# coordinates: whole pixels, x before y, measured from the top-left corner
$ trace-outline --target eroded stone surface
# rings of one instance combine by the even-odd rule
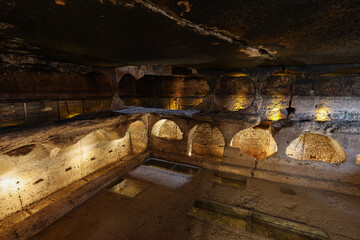
[[[224,108],[230,111],[236,111],[247,108],[253,103],[255,96],[255,89],[253,81],[250,78],[243,74],[239,75],[234,74],[229,76],[226,76],[218,81],[215,89],[216,103],[220,108]]]
[[[16,131],[11,134],[12,140],[1,143],[0,162],[1,167],[0,172],[0,182],[1,190],[0,198],[2,200],[0,219],[20,210],[58,190],[110,164],[120,160],[125,156],[131,153],[138,153],[142,152],[146,149],[148,139],[146,124],[140,120],[130,124],[129,129],[123,134],[116,127],[119,122],[127,118],[116,117],[118,118],[108,119],[101,123],[95,120],[83,121],[79,121],[74,125],[79,124],[76,130],[70,124],[66,124],[38,131],[29,130],[23,135]],[[21,145],[27,142],[27,145]]]
[[[183,138],[183,134],[178,125],[174,122],[170,120],[164,119],[159,121],[153,126],[152,131],[152,135],[163,139],[170,140],[180,140]]]
[[[323,161],[325,162],[334,163],[338,164],[346,161],[346,156],[344,151],[340,144],[334,140],[327,136],[321,134],[313,133],[305,133],[293,141],[288,147],[286,151],[286,154],[291,157],[301,160]]]
[[[199,76],[183,76],[179,75],[163,76],[156,76],[146,75],[138,80],[128,74],[120,80],[119,87],[119,96],[125,101],[126,105],[135,106],[152,107],[176,110],[182,110],[191,109],[201,103],[205,95],[209,93],[209,86],[206,80]]]
[[[205,155],[219,157],[223,156],[224,147],[225,143],[222,135],[218,128],[212,126],[208,124],[199,124],[192,129],[189,135],[188,144],[188,154],[191,155],[193,154],[198,155]]]
[[[136,153],[140,153],[144,151],[147,147],[148,143],[148,136],[147,125],[142,121],[138,120],[130,125],[128,131],[130,137],[131,147],[132,152]]]
[[[126,114],[112,113],[101,113],[93,114],[88,120],[86,115],[62,124],[52,124],[14,131],[0,133],[3,140],[0,145],[1,177],[1,184],[9,187],[1,189],[1,198],[7,203],[4,212],[6,216],[25,207],[34,202],[70,184],[77,179],[88,178],[88,174],[93,172],[111,163],[118,161],[117,157],[146,150],[148,146],[154,151],[154,157],[163,157],[168,159],[235,174],[240,174],[273,181],[328,190],[358,196],[360,180],[358,176],[359,166],[356,162],[356,157],[358,153],[358,140],[356,140],[359,127],[356,123],[347,124],[318,122],[296,122],[289,120],[279,121],[272,124],[270,130],[264,129],[264,125],[251,128],[257,122],[250,123],[249,119],[230,118],[222,119],[203,114],[193,115],[176,114],[172,115],[172,111],[156,111],[150,114],[142,108],[136,113],[133,108],[131,112]],[[308,131],[320,132],[330,136],[342,144],[348,159],[339,166],[326,162],[298,160],[286,156],[286,149],[290,142]],[[272,131],[279,151],[254,164],[256,159],[247,155],[231,146],[231,140],[236,138],[238,132],[245,129],[251,133],[249,137],[246,133],[240,146],[249,144],[257,155],[252,156],[261,158],[261,154],[270,152],[263,149],[264,145],[257,147],[258,140],[263,144],[264,137],[252,138],[258,136],[256,128],[266,132],[265,136],[269,137]],[[170,120],[180,127],[184,138],[170,140],[156,137],[151,139],[149,146],[147,138],[149,131],[160,120]],[[275,146],[269,142],[269,149],[274,150]],[[305,147],[300,144],[295,150],[301,150]],[[332,156],[331,163],[336,163],[336,157]],[[328,148],[324,148],[327,153],[331,153]],[[28,178],[19,179],[20,175]],[[315,149],[311,149],[317,153],[321,152]],[[25,168],[19,168],[22,163]],[[333,143],[324,140],[325,143]]]
[[[259,128],[248,128],[237,133],[231,141],[231,147],[235,147],[240,148],[242,152],[249,155],[254,157],[258,160],[262,159],[276,152],[277,152],[277,146],[275,141],[272,136],[271,132],[267,129]]]

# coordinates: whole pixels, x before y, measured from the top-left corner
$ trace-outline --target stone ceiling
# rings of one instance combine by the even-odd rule
[[[356,63],[360,61],[360,4],[356,1],[345,0],[341,1],[315,0],[290,1],[284,0],[229,0],[225,1],[205,0],[190,0],[186,1],[164,0],[41,0],[34,1],[13,0],[1,0],[0,5],[0,48],[4,54],[16,54],[87,65],[112,67],[130,65],[172,64],[202,69],[209,68],[236,68],[261,66]]]

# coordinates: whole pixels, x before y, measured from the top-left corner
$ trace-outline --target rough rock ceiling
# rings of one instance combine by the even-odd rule
[[[285,65],[352,63],[360,62],[360,4],[356,1],[303,0],[299,1],[275,0],[229,0],[225,1],[201,0],[176,1],[171,0],[49,0],[25,1],[21,0],[0,0],[0,47],[2,52],[98,66],[148,65],[153,64],[173,64],[189,66],[197,68],[227,68],[250,67],[262,65]]]

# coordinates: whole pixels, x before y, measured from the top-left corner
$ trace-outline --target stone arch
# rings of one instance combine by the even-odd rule
[[[299,78],[302,75],[294,71],[285,70],[273,73],[272,75],[265,79],[262,85],[261,90],[261,95],[263,100],[260,111],[263,119],[266,120],[275,121],[286,118],[291,108],[290,108],[293,84],[295,80]],[[295,109],[291,110],[295,112]]]
[[[215,99],[218,106],[227,110],[232,111],[237,111],[248,108],[253,102],[255,98],[255,86],[252,80],[246,75],[242,73],[233,73],[225,76],[218,81],[215,90]]]
[[[113,93],[113,85],[111,79],[106,75],[100,72],[77,73],[73,72],[62,73],[55,71],[18,71],[10,70],[0,76],[0,98],[9,100],[17,100],[21,99],[28,100],[35,100],[62,99],[79,99],[79,95],[83,99],[95,99],[97,98],[110,99]]]
[[[128,74],[123,75],[119,82],[117,91],[119,96],[124,102],[124,104],[128,106],[132,105],[136,105],[136,99],[134,98],[136,95],[136,90],[135,85],[137,80],[136,79],[133,75],[126,73]]]
[[[107,75],[103,73],[95,71],[83,73],[77,72],[61,72],[53,70],[39,71],[33,69],[24,71],[4,70],[0,77],[0,98],[7,101],[0,103],[0,127],[12,126],[16,125],[40,122],[51,122],[71,118],[84,112],[92,112],[98,109],[109,106],[113,92],[113,84],[111,78]]]
[[[133,153],[140,153],[144,151],[147,147],[148,141],[148,137],[146,124],[143,121],[139,120],[134,122],[129,125],[128,132],[130,136],[131,149]]]
[[[252,156],[258,160],[265,158],[277,152],[277,145],[269,129],[262,128],[258,127],[252,127],[239,131],[232,139],[229,146],[233,147],[240,148],[242,152],[248,155]]]
[[[178,125],[173,121],[166,119],[162,119],[155,123],[153,127],[151,132],[152,136],[156,136],[156,137],[168,140],[180,140],[183,138],[183,134]]]
[[[300,160],[321,161],[331,163],[338,164],[346,162],[346,155],[344,150],[338,142],[331,138],[325,135],[317,133],[313,133],[309,132],[301,135],[292,142],[289,145],[286,150],[286,154],[290,157]]]
[[[225,143],[224,138],[222,134],[218,128],[214,127],[207,123],[203,123],[197,125],[190,130],[188,140],[188,155],[190,156],[194,154],[197,155],[204,155],[218,157],[222,157],[224,152],[224,147]]]
[[[135,86],[136,78],[130,74],[126,74],[122,76],[118,85],[118,93],[120,97],[125,97],[134,96],[135,94]]]
[[[123,99],[126,105],[131,105],[145,107],[179,110],[191,109],[201,103],[210,90],[209,86],[206,80],[200,76],[194,75],[183,76],[181,75],[145,75],[141,78],[137,80],[129,74],[126,74],[121,80],[119,84],[119,97]]]
[[[359,121],[359,117],[360,107],[358,103],[358,100],[360,96],[360,75],[344,74],[337,74],[310,75],[295,82],[293,90],[294,94],[293,98],[294,106],[297,110],[296,113],[297,115],[311,118],[315,121]]]

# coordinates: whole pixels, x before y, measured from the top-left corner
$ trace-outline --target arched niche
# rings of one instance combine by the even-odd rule
[[[166,119],[162,119],[155,123],[152,129],[151,134],[156,137],[168,140],[180,140],[183,138],[183,134],[178,125],[173,121]]]
[[[130,105],[154,108],[170,109],[175,110],[184,110],[193,108],[202,102],[204,97],[209,93],[210,88],[206,80],[200,76],[194,75],[147,75],[137,80],[125,75],[121,80],[119,84],[119,95],[124,101],[126,105]]]
[[[117,91],[119,96],[124,102],[124,103],[126,106],[130,106],[134,105],[137,106],[137,104],[138,100],[135,98],[136,94],[136,90],[135,85],[137,80],[136,79],[133,75],[129,74],[125,74],[120,80]]]
[[[248,155],[252,156],[258,160],[265,158],[277,152],[277,145],[270,131],[267,129],[256,127],[255,128],[251,127],[240,131],[234,136],[229,145],[232,147],[240,148],[242,152]]]
[[[262,116],[263,120],[277,121],[281,119],[285,119],[288,113],[287,110],[290,104],[292,93],[292,87],[295,80],[302,76],[298,73],[293,71],[280,71],[274,73],[263,82],[261,89],[262,100],[263,99],[260,111]]]
[[[21,71],[14,71],[10,70],[0,76],[0,98],[9,100],[17,100],[21,99],[32,100],[61,99],[79,99],[79,95],[83,99],[94,99],[99,98],[106,99],[106,98],[110,99],[113,93],[113,87],[111,79],[103,73],[97,72],[77,73],[73,72],[65,73],[61,73],[57,71]]]
[[[286,150],[286,154],[290,157],[300,160],[321,161],[336,164],[346,162],[346,155],[344,150],[338,142],[331,138],[325,135],[316,133],[310,133],[310,132],[301,135],[292,142],[289,145]]]
[[[255,98],[255,87],[253,82],[247,75],[240,73],[235,73],[227,75],[218,81],[215,90],[215,96],[216,102],[218,106],[225,109],[229,111],[237,111],[248,108],[253,102]]]
[[[148,141],[148,137],[146,124],[142,121],[138,120],[129,125],[128,131],[130,135],[130,139],[131,147],[133,153],[140,153],[144,151],[147,147]]]
[[[207,156],[222,157],[224,152],[224,147],[225,143],[224,138],[219,129],[210,125],[211,124],[203,123],[204,124],[199,124],[192,128],[189,133],[188,144],[188,156],[195,155],[200,155]]]
[[[295,114],[310,117],[315,121],[359,121],[360,105],[357,103],[360,96],[360,76],[353,74],[325,74],[323,75],[312,75],[295,82],[294,87],[293,106],[297,109]]]

